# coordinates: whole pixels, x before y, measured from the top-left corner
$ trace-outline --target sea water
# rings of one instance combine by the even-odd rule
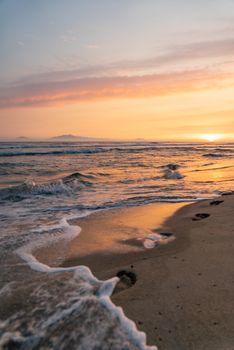
[[[145,334],[138,331],[134,323],[126,318],[121,309],[113,305],[109,297],[119,279],[115,277],[107,281],[99,281],[86,266],[68,268],[50,267],[37,260],[33,253],[37,248],[58,241],[71,240],[80,234],[82,228],[71,224],[70,219],[87,216],[95,211],[160,202],[190,202],[205,198],[213,198],[224,192],[233,190],[234,178],[233,174],[234,144],[158,143],[154,142],[126,143],[101,142],[97,143],[33,143],[0,143],[0,257],[1,269],[0,302],[7,305],[2,310],[0,329],[0,348],[35,349],[41,348],[82,349],[147,349]],[[23,296],[27,299],[22,301],[23,309],[17,303]]]

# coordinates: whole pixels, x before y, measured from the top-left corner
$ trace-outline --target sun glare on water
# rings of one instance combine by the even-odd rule
[[[205,134],[201,136],[201,139],[211,142],[213,142],[218,140],[222,137],[221,136],[220,134]]]

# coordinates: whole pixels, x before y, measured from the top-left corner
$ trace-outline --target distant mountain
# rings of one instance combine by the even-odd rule
[[[86,141],[105,140],[100,138],[85,137],[77,135],[67,134],[63,135],[59,135],[54,137],[52,137],[48,140],[55,141],[63,141],[67,142],[78,141]]]
[[[60,135],[49,138],[52,140],[57,140],[59,141],[64,140],[68,140],[72,141],[77,139],[78,138],[80,137],[78,136],[77,136],[70,134],[66,134],[64,135]]]
[[[16,140],[20,140],[25,141],[23,140],[28,140],[31,138],[23,136],[20,136],[16,138]]]
[[[69,134],[65,134],[61,135],[58,135],[53,137],[47,138],[37,138],[22,136],[16,137],[14,138],[0,137],[0,142],[26,142],[24,143],[31,142],[143,142],[152,141],[150,140],[145,140],[144,138],[130,139],[116,139],[106,138],[90,137],[77,135]]]
[[[77,135],[67,134],[62,134],[64,135],[60,135],[49,138],[35,138],[23,136],[16,137],[14,138],[0,137],[0,142],[26,142],[24,143],[31,142],[83,142],[104,142],[111,141],[111,139],[103,138],[98,138],[81,136]]]

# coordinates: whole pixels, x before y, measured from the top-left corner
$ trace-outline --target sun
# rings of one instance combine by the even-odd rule
[[[220,134],[203,134],[205,135],[201,135],[201,139],[211,142],[213,142],[218,140],[222,137],[221,136]]]

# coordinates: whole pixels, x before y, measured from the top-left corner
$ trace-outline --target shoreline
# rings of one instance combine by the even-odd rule
[[[83,265],[89,267],[96,277],[103,279],[114,277],[106,273],[111,267],[111,273],[114,267],[118,267],[121,263],[122,256],[130,262],[136,255],[155,255],[155,249],[146,249],[143,244],[144,240],[149,234],[170,231],[170,227],[167,223],[170,218],[176,215],[177,211],[197,202],[158,202],[137,206],[127,207],[96,211],[88,215],[73,219],[69,219],[69,224],[73,225],[80,228],[81,233],[76,237],[71,240],[64,240],[52,242],[51,244],[36,248],[33,253],[37,260],[46,264],[52,267],[60,267],[64,268]],[[176,242],[168,242],[167,249]],[[164,252],[159,253],[164,255]]]
[[[104,265],[94,263],[101,259],[101,254],[94,254],[89,257],[89,262],[93,262],[95,276],[103,280],[113,277],[121,270],[134,272],[137,279],[136,283],[129,288],[123,286],[115,293],[111,297],[114,304],[123,308],[125,315],[136,323],[138,329],[146,333],[148,345],[157,345],[159,350],[216,349],[232,349],[234,342],[233,328],[234,322],[231,311],[234,307],[233,293],[234,281],[232,277],[234,273],[233,255],[234,249],[232,242],[234,198],[233,194],[213,199],[203,200],[183,206],[164,222],[164,228],[175,234],[177,239],[168,245],[148,250],[119,253],[105,256]],[[83,260],[78,259],[66,260],[63,266],[71,266],[70,264]],[[207,214],[211,215],[204,218],[197,217],[196,214]],[[221,202],[214,205],[209,204],[213,202]]]
[[[72,225],[80,225],[82,229],[81,235],[69,242],[61,241],[46,247],[33,251],[33,255],[41,262],[53,267],[67,267],[77,265],[87,265],[98,280],[108,280],[118,275],[120,280],[111,296],[111,301],[117,306],[121,306],[126,317],[135,322],[138,330],[146,334],[148,345],[156,345],[159,350],[208,350],[233,349],[234,337],[232,330],[234,326],[232,311],[234,307],[233,293],[234,283],[234,269],[233,258],[234,248],[233,237],[234,233],[233,226],[234,193],[230,195],[191,203],[163,204],[149,204],[144,206],[110,210],[105,212],[97,212],[85,218],[71,220]],[[35,273],[24,263],[22,267],[22,280],[16,293],[5,295],[5,301],[1,308],[3,313],[8,317],[18,310],[27,310],[32,313],[35,295],[34,290],[38,282],[43,280],[48,291],[58,288],[58,294],[62,299],[67,288],[71,288],[64,282],[73,280],[70,270],[55,274]],[[150,249],[145,249],[142,243],[147,234],[153,231],[169,232],[177,236],[173,242]],[[27,301],[25,291],[28,290],[33,302]],[[24,288],[23,275],[29,282],[27,289]]]
[[[234,281],[233,277],[234,273],[233,255],[234,251],[233,237],[234,233],[233,224],[234,195],[220,197],[216,201],[224,201],[218,205],[210,206],[211,200],[205,200],[185,206],[177,211],[175,215],[168,220],[166,224],[172,228],[177,238],[173,243],[163,248],[165,253],[157,253],[134,263],[134,270],[138,277],[138,282],[133,287],[113,295],[112,299],[115,304],[121,306],[128,317],[134,320],[140,329],[147,333],[148,344],[157,344],[159,350],[212,349],[233,349],[234,339],[233,331],[234,323],[232,312],[234,305],[233,295]],[[196,213],[206,213],[211,215],[207,218],[197,220]],[[120,269],[129,269],[129,265],[123,265]]]

